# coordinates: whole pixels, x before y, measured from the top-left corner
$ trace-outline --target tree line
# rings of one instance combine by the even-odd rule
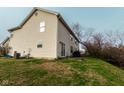
[[[110,31],[102,33],[98,32],[94,32],[94,29],[93,28],[89,28],[89,30],[84,29],[79,23],[75,24],[74,24],[72,28],[75,33],[80,41],[80,42],[83,46],[84,47],[86,52],[84,52],[90,56],[96,57],[104,60],[114,65],[118,66],[122,68],[124,67],[124,32],[118,32],[120,31],[113,32],[115,31]]]

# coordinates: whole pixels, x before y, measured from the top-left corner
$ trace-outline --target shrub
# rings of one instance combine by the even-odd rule
[[[108,48],[104,48],[102,52],[102,58],[103,58],[110,63],[116,65],[120,67],[124,67],[124,56],[123,58],[124,54],[124,49],[122,49],[115,47],[110,47]]]
[[[124,45],[120,46],[121,47],[113,45],[112,43],[107,41],[103,41],[103,39],[102,35],[98,35],[100,34],[93,36],[92,40],[87,41],[82,44],[86,47],[86,48],[90,56],[92,56],[103,59],[112,64],[120,67],[124,67]]]

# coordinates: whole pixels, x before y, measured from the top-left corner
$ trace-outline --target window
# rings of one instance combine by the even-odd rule
[[[60,42],[61,48],[61,56],[65,56],[65,44],[62,42]]]
[[[40,22],[40,32],[44,32],[45,30],[45,21],[41,21],[43,22]]]
[[[37,44],[37,48],[42,48],[42,44]]]
[[[70,50],[71,55],[73,52],[73,47],[71,45]]]
[[[43,46],[41,41],[39,41],[37,45],[37,48],[42,48]]]

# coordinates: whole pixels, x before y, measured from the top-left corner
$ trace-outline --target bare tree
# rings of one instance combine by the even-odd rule
[[[86,27],[82,27],[79,23],[75,23],[77,24],[73,24],[72,29],[80,41],[81,42],[83,43],[84,42],[88,41],[91,37],[95,29],[93,28]]]
[[[82,27],[79,23],[75,23],[77,24],[73,24],[72,28],[74,32],[78,38],[80,42],[81,46],[81,49],[85,49],[85,51],[87,51],[86,42],[88,42],[90,40],[93,33],[95,29],[93,28]]]
[[[80,24],[78,22],[76,25],[75,23],[72,27],[73,30],[76,35],[81,42],[82,38],[82,28]]]

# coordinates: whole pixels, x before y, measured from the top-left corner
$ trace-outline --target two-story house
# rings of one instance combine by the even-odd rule
[[[13,55],[14,53],[14,51],[16,51],[22,55],[24,54],[22,53],[30,53],[31,58],[32,57],[41,58],[55,58],[71,56],[74,51],[79,50],[79,41],[78,39],[67,23],[65,21],[61,15],[59,13],[51,11],[44,9],[38,8],[34,8],[30,13],[22,22],[19,26],[12,28],[7,31],[9,31],[11,35],[9,40],[10,54]]]

